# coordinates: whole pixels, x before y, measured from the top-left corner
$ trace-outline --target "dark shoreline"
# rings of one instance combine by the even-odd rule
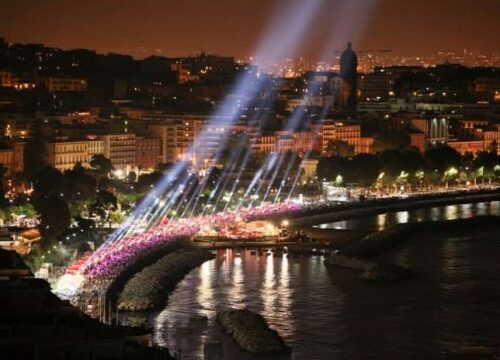
[[[464,227],[469,230],[479,228],[477,227],[486,228],[500,225],[500,216],[485,215],[464,219],[398,224],[381,231],[370,234],[366,236],[358,242],[345,246],[324,260],[326,265],[365,271],[359,278],[363,280],[389,282],[399,281],[408,279],[412,275],[410,270],[396,264],[386,263],[377,261],[375,258],[384,252],[402,245],[419,233],[431,231],[463,231]]]

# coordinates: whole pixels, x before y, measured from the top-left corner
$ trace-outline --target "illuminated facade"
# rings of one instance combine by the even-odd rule
[[[485,142],[482,140],[471,140],[461,141],[457,140],[455,141],[450,141],[449,140],[448,145],[462,155],[466,154],[467,153],[471,153],[475,156],[477,153],[485,150]]]
[[[411,124],[417,129],[426,135],[427,140],[430,144],[434,145],[447,142],[449,137],[449,120],[445,117],[441,117],[439,118],[435,117],[430,119],[411,119]]]
[[[88,140],[88,162],[90,163],[91,160],[93,156],[100,154],[104,154],[104,141],[101,139],[94,138]]]
[[[0,70],[0,87],[7,87],[9,88],[14,86],[13,77],[12,73],[9,71],[4,70]]]
[[[43,82],[49,92],[83,92],[87,90],[87,80],[80,78],[64,78],[48,77],[43,80]]]
[[[0,162],[7,170],[6,176],[9,177],[21,172],[24,170],[24,142],[16,142],[9,144],[9,148],[0,150]]]
[[[142,171],[146,171],[153,170],[160,162],[160,139],[156,137],[136,137],[136,150],[135,165]]]
[[[116,170],[121,170],[127,173],[135,166],[136,146],[136,141],[135,134],[127,133],[121,133],[119,134],[110,134],[102,136],[104,147],[104,156],[111,160],[112,163]]]
[[[88,148],[88,141],[60,141],[58,142],[47,143],[47,152],[49,165],[62,172],[64,171],[73,169],[76,164],[79,163],[84,167],[89,167]]]

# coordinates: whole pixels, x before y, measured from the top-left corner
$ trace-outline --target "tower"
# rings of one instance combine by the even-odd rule
[[[342,87],[342,91],[343,105],[347,107],[349,110],[354,111],[356,110],[357,100],[357,67],[358,63],[357,56],[352,49],[352,44],[349,42],[347,45],[347,49],[343,52],[340,58],[340,76],[343,82]]]

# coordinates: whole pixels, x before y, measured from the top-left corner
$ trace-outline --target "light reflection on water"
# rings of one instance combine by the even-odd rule
[[[395,224],[413,222],[451,220],[489,214],[500,216],[500,201],[494,201],[492,202],[484,202],[472,204],[448,205],[450,206],[435,207],[427,209],[416,209],[412,210],[387,213],[347,220],[339,221],[318,226],[319,228],[328,229],[365,229],[382,230]]]
[[[239,253],[233,250],[219,251],[217,257],[191,272],[177,287],[170,297],[168,307],[158,315],[155,324],[155,342],[172,350],[182,349],[183,359],[203,359],[203,348],[205,343],[223,342],[225,350],[220,360],[247,359],[258,359],[239,351],[233,342],[221,332],[215,321],[216,312],[224,309],[248,307],[264,316],[272,328],[278,331],[293,349],[291,359],[416,359],[439,358],[442,352],[464,342],[489,344],[500,341],[497,325],[500,320],[498,301],[500,297],[500,242],[500,232],[483,234],[421,234],[403,247],[383,255],[384,259],[409,267],[418,275],[410,281],[395,285],[366,284],[357,280],[358,273],[347,270],[326,268],[321,257],[290,258],[286,256],[260,255],[246,251]],[[417,221],[435,219],[468,217],[480,214],[500,215],[500,202],[494,202],[409,211],[402,215],[384,214],[358,220],[360,226],[387,225],[396,220]],[[193,320],[193,315],[207,315],[208,321]]]
[[[207,262],[189,274],[178,286],[174,293],[170,296],[167,308],[159,314],[155,322],[155,342],[172,350],[182,349],[183,358],[203,358],[203,343],[223,342],[226,349],[226,356],[222,359],[255,359],[255,357],[240,352],[229,338],[221,333],[215,322],[216,312],[224,309],[247,307],[263,315],[280,335],[293,342],[295,332],[292,306],[309,300],[306,298],[297,300],[294,294],[296,286],[302,287],[309,283],[310,275],[324,279],[326,270],[320,257],[309,266],[300,260],[290,260],[287,255],[276,256],[264,253],[259,255],[252,251],[223,250],[218,252],[216,259]],[[195,320],[199,314],[209,317],[206,322]],[[301,285],[296,285],[292,279],[299,279]],[[304,270],[312,274],[304,276]]]

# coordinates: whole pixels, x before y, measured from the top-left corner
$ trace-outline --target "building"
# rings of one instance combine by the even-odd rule
[[[276,144],[275,151],[280,153],[289,152],[293,152],[303,156],[307,152],[312,149],[313,141],[313,135],[311,131],[296,131],[286,130],[284,131],[276,131]]]
[[[12,166],[14,159],[14,151],[11,149],[0,149],[0,164],[7,169],[7,174],[6,172],[7,177],[9,177],[13,175],[13,166]]]
[[[452,141],[449,141],[447,145],[454,149],[462,155],[466,154],[467,153],[471,153],[475,156],[477,153],[485,150],[485,142],[482,140],[456,140]]]
[[[316,96],[292,97],[286,100],[285,110],[289,112],[293,112],[297,107],[301,107],[314,106],[324,108],[332,107],[334,104],[334,95],[314,95]]]
[[[425,134],[427,140],[430,144],[434,145],[447,142],[449,137],[449,122],[448,118],[444,117],[434,117],[430,118],[419,118],[410,120],[411,125],[416,129]]]
[[[276,138],[275,134],[271,134],[267,135],[263,135],[251,138],[251,148],[253,152],[264,153],[270,153],[276,151]]]
[[[332,141],[343,141],[349,144],[353,149],[355,154],[366,153],[370,153],[374,139],[370,137],[361,137],[361,126],[358,124],[353,124],[332,120],[326,120],[321,124],[313,126],[313,133],[315,133],[315,141],[313,147],[314,150],[322,154],[327,154],[328,144]]]
[[[160,138],[160,162],[165,163],[172,163],[181,160],[189,161],[199,165],[212,158],[218,150],[222,141],[227,137],[247,130],[247,128],[239,123],[234,124],[223,117],[211,117],[200,115],[166,115],[165,117],[157,116],[152,124],[148,124],[146,130],[148,134]]]
[[[135,164],[137,168],[141,171],[146,171],[153,170],[160,162],[161,143],[159,138],[155,137],[136,137],[136,153]]]
[[[75,165],[79,163],[82,167],[89,167],[88,146],[88,142],[84,140],[80,141],[63,140],[49,143],[47,143],[47,152],[49,165],[62,172],[73,169]]]
[[[103,135],[102,137],[104,148],[104,156],[111,160],[112,164],[116,170],[121,170],[127,174],[135,167],[136,145],[135,134],[129,133],[119,133],[117,134],[111,134]]]
[[[90,163],[91,159],[96,155],[100,154],[104,154],[104,141],[94,136],[88,136],[88,162]]]
[[[83,92],[87,90],[87,80],[80,78],[63,78],[49,77],[43,79],[43,83],[46,87],[49,92]]]
[[[25,143],[21,142],[16,142],[12,141],[2,145],[6,145],[0,150],[0,164],[6,168],[7,170],[6,176],[9,177],[13,176],[17,173],[23,172],[24,168],[24,147]]]
[[[370,153],[374,139],[370,137],[361,137],[361,126],[358,124],[350,124],[332,120],[326,120],[320,124],[314,124],[306,131],[297,131],[289,130],[275,131],[274,133],[251,137],[250,142],[252,150],[256,152],[268,153],[273,152],[284,152],[291,151],[299,154],[303,154],[311,150],[324,155],[328,153],[328,144],[332,141],[344,141],[352,147],[355,154],[366,153]]]
[[[394,76],[392,76],[388,73],[384,71],[380,71],[360,76],[360,89],[359,93],[360,101],[364,101],[368,102],[373,101],[385,101],[396,94],[393,92],[394,82]]]
[[[343,52],[340,58],[340,76],[343,81],[342,85],[341,96],[343,100],[342,105],[350,110],[356,110],[357,100],[357,69],[358,63],[357,56],[352,49],[352,44],[349,42],[347,45],[347,49]]]
[[[6,87],[10,88],[14,86],[13,77],[12,73],[9,71],[4,70],[0,70],[0,87]]]
[[[474,84],[474,91],[478,100],[483,101],[500,101],[499,95],[500,91],[500,75],[494,76],[476,77]]]
[[[425,152],[426,148],[427,141],[426,137],[424,133],[419,131],[411,131],[409,135],[410,137],[410,146],[413,147],[418,148],[421,153]]]
[[[198,165],[205,164],[209,161],[216,158],[224,149],[224,145],[234,136],[247,130],[246,127],[223,120],[214,118],[202,126],[199,123],[199,127],[195,127],[194,135],[193,150],[192,154],[194,158],[184,160],[191,160]]]

